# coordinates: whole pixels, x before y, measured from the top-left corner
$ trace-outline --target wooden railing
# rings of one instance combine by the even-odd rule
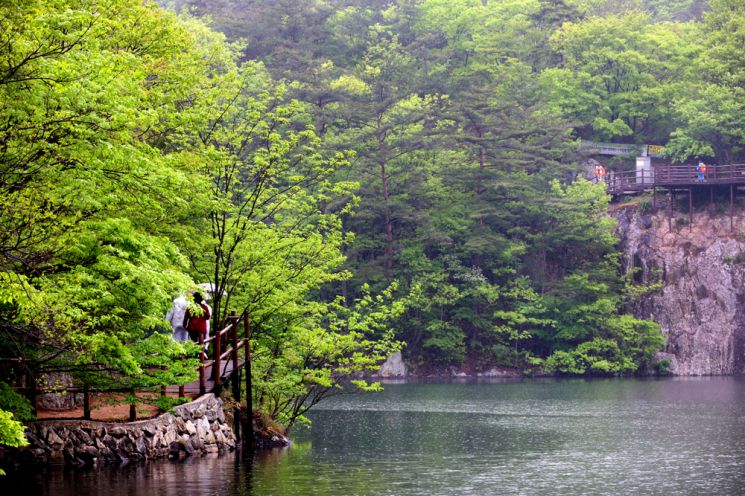
[[[643,171],[624,171],[620,172],[610,171],[605,177],[605,181],[608,185],[608,192],[612,194],[618,194],[631,191],[639,191],[655,186],[655,176],[654,171],[645,170]]]
[[[657,166],[650,170],[637,171],[609,172],[605,179],[608,185],[608,191],[612,194],[620,194],[648,189],[656,186],[669,187],[679,185],[684,186],[714,184],[745,184],[745,164],[729,164],[725,165],[707,165],[703,181],[698,179],[697,165],[669,165]]]
[[[208,383],[212,383],[210,389],[216,389],[222,386],[222,381],[244,367],[247,367],[246,380],[247,390],[251,392],[250,361],[250,336],[251,332],[249,319],[244,316],[238,316],[234,310],[228,318],[228,324],[209,338],[200,337],[199,365],[198,370],[199,374],[198,385],[199,395],[206,394]],[[104,393],[129,394],[134,395],[138,392],[132,388],[118,388],[94,389],[86,385],[79,387],[68,387],[38,390],[34,382],[31,387],[22,387],[14,388],[19,392],[28,395],[33,402],[37,394],[52,393],[83,394],[83,420],[91,420],[91,395],[95,393]],[[205,345],[213,342],[214,354],[212,359],[208,359]],[[160,396],[166,396],[168,387],[175,388],[177,385],[160,385]],[[135,406],[131,404],[129,415],[130,422],[136,420],[136,411]],[[178,395],[181,399],[186,396],[185,386],[181,385],[178,389]],[[151,389],[144,389],[139,392],[156,393]],[[238,400],[240,396],[239,388],[234,394]],[[244,350],[243,360],[240,359],[240,349]],[[247,399],[251,411],[250,401],[251,397],[249,392]],[[211,368],[211,377],[207,378],[207,371]]]
[[[200,335],[200,356],[199,379],[200,394],[205,394],[207,385],[206,370],[212,364],[212,379],[216,388],[221,386],[222,377],[228,372],[228,366],[232,365],[231,372],[239,370],[239,352],[240,348],[245,348],[245,362],[249,362],[250,348],[249,344],[250,334],[250,326],[248,318],[243,318],[244,328],[243,336],[239,341],[238,336],[240,332],[239,325],[241,319],[234,310],[228,318],[229,324],[206,340]],[[207,360],[205,346],[208,342],[214,342],[214,360]]]

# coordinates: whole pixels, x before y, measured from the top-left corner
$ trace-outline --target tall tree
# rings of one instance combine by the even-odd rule
[[[128,345],[143,339],[151,329],[159,327],[171,294],[189,284],[186,262],[173,241],[161,235],[161,226],[168,211],[186,203],[176,192],[188,193],[195,178],[186,159],[157,148],[154,136],[178,124],[177,113],[206,64],[187,29],[153,5],[122,0],[103,4],[99,2],[9,2],[0,7],[3,37],[0,43],[0,96],[2,119],[0,161],[1,172],[0,233],[1,324],[4,356],[20,357],[24,370],[34,376],[52,366],[90,367],[95,364],[129,375],[141,374],[144,357]]]
[[[621,138],[638,142],[665,142],[669,134],[672,104],[680,94],[681,87],[677,82],[689,76],[692,36],[696,33],[688,25],[671,23],[654,23],[649,15],[641,12],[632,12],[564,24],[551,39],[562,61],[559,67],[544,71],[545,84],[553,91],[555,106],[587,125],[579,131],[583,137],[602,140]]]

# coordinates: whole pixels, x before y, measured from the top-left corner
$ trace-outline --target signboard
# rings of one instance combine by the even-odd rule
[[[649,156],[653,156],[660,157],[663,155],[664,151],[664,146],[658,145],[647,145],[647,153]]]

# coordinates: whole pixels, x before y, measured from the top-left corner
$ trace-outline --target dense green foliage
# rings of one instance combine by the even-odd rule
[[[343,268],[341,218],[352,205],[356,182],[331,180],[330,176],[348,165],[349,151],[323,153],[302,106],[284,97],[285,90],[257,63],[238,64],[239,48],[195,19],[180,19],[152,4],[134,1],[5,1],[0,7],[0,225],[0,357],[0,378],[16,386],[47,387],[47,372],[68,372],[79,383],[99,390],[116,389],[157,390],[164,385],[181,385],[197,377],[195,344],[174,342],[163,318],[175,294],[194,288],[194,281],[211,281],[218,287],[212,328],[221,328],[230,309],[252,316],[257,398],[290,424],[317,400],[347,384],[358,371],[374,367],[397,346],[385,322],[402,310],[388,298],[360,299],[360,306],[321,301],[308,296],[324,284],[349,277]],[[15,444],[18,425],[8,417],[0,432],[4,443]],[[361,389],[376,388],[362,381],[353,382]]]
[[[32,406],[26,398],[19,394],[4,382],[0,381],[0,445],[15,447],[24,446],[29,444],[24,435],[24,427],[21,421],[26,421],[33,420],[35,417]],[[0,468],[0,475],[5,475],[4,471]]]
[[[175,295],[208,280],[215,286],[213,329],[222,326],[232,309],[252,319],[255,399],[261,409],[291,426],[311,406],[348,383],[373,391],[378,386],[351,379],[406,343],[406,359],[421,370],[455,367],[475,371],[503,367],[574,374],[626,374],[647,365],[664,343],[658,325],[626,314],[627,303],[645,288],[633,288],[622,272],[604,186],[585,181],[577,139],[664,144],[670,159],[732,161],[744,159],[741,34],[745,8],[733,0],[663,0],[611,2],[604,0],[278,0],[165,1],[181,15],[137,0],[9,0],[0,7],[0,355],[5,359],[0,380],[23,386],[49,372],[66,371],[92,387],[154,388],[193,380],[195,345],[174,343],[162,318]],[[0,435],[13,441],[14,423],[4,423]],[[198,19],[208,14],[215,32]]]
[[[737,91],[719,79],[737,72],[723,65],[712,70],[716,55],[735,65],[735,54],[722,54],[723,42],[714,44],[715,23],[723,21],[735,4],[697,1],[506,0],[485,2],[476,0],[239,1],[206,2],[179,0],[165,5],[207,16],[231,38],[245,40],[244,59],[262,61],[273,78],[287,81],[287,90],[307,109],[326,152],[354,149],[351,168],[335,174],[337,181],[352,177],[360,181],[358,214],[341,220],[355,238],[343,249],[352,279],[328,283],[320,297],[340,293],[351,302],[365,285],[381,289],[395,279],[412,303],[397,322],[398,337],[407,343],[405,353],[412,366],[433,370],[451,366],[477,371],[502,366],[576,374],[630,372],[649,362],[664,343],[657,325],[625,315],[624,308],[644,288],[633,288],[621,273],[612,219],[605,215],[608,200],[602,187],[575,179],[583,173],[576,139],[664,144],[672,160],[732,160],[739,154]],[[725,112],[711,112],[705,106],[715,92]]]

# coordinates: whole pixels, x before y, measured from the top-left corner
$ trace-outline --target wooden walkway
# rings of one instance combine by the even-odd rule
[[[175,388],[179,396],[194,395],[194,397],[217,390],[243,368],[247,368],[246,377],[246,390],[251,392],[250,351],[250,325],[249,320],[245,315],[240,317],[233,311],[228,319],[228,325],[206,340],[201,337],[199,343],[203,350],[205,344],[211,344],[214,357],[208,361],[205,351],[200,354],[199,379],[180,387],[176,386],[165,387],[165,394]],[[240,389],[235,381],[234,386],[234,394],[240,396]],[[242,334],[239,329],[241,321],[244,325]],[[241,348],[243,348],[243,359],[241,359]],[[246,396],[250,398],[250,393]]]
[[[693,194],[694,190],[698,191],[697,196],[708,189],[709,203],[714,204],[715,192],[721,196],[721,190],[729,189],[729,203],[730,229],[734,231],[734,207],[738,192],[745,183],[745,164],[707,165],[703,180],[699,176],[696,165],[672,165],[666,164],[654,166],[651,170],[629,171],[618,173],[611,172],[605,178],[608,193],[616,197],[648,191],[653,192],[652,209],[656,210],[658,206],[658,190],[666,191],[668,196],[667,205],[669,230],[672,230],[673,208],[681,192],[687,196],[688,210],[688,224],[691,228],[693,221]]]
[[[606,176],[605,181],[608,186],[608,192],[612,195],[620,195],[636,193],[647,190],[651,190],[657,187],[666,189],[677,188],[690,188],[698,186],[725,185],[745,185],[745,164],[730,164],[726,165],[707,165],[705,177],[703,181],[698,180],[696,165],[660,165],[653,167],[651,171],[635,171],[611,172]]]
[[[214,361],[209,360],[205,364],[205,392],[213,392],[218,384],[213,376],[214,370]],[[232,377],[235,369],[232,360],[228,360],[221,364],[222,373],[219,383],[220,386],[227,384]],[[185,385],[183,391],[185,395],[194,398],[200,396],[200,378]],[[170,395],[177,395],[179,392],[179,386],[168,386],[165,391]],[[238,371],[245,365],[245,360],[241,359],[238,362]]]

